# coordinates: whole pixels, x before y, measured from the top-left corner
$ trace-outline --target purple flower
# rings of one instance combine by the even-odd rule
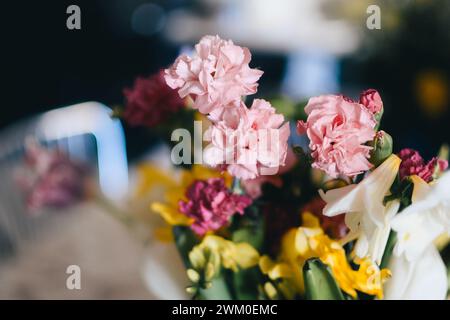
[[[34,212],[44,207],[55,208],[62,208],[82,200],[85,193],[85,178],[87,171],[84,167],[70,160],[64,153],[54,150],[50,150],[46,149],[34,142],[27,144],[25,157],[24,166],[19,173],[18,181],[19,185],[25,194],[27,207]]]
[[[194,221],[190,228],[199,235],[203,235],[208,231],[213,231],[218,229],[229,223],[229,219],[237,212],[242,215],[245,208],[249,206],[252,202],[251,198],[247,196],[233,193],[226,187],[223,178],[211,178],[207,180],[197,180],[187,189],[186,194],[188,201],[179,201],[179,210]]]
[[[430,160],[431,161],[426,162],[419,153],[419,152],[413,149],[405,148],[400,151],[398,155],[402,160],[399,171],[400,177],[402,179],[412,175],[416,175],[423,179],[424,181],[429,182],[433,179],[433,174],[435,170],[436,166],[439,166],[439,170],[444,171],[448,166],[448,162],[445,160],[439,159],[435,157]]]
[[[126,100],[126,107],[123,113],[123,119],[132,126],[144,126],[153,127],[161,123],[185,106],[184,100],[180,98],[176,90],[170,88],[166,83],[164,79],[164,73],[161,69],[161,71],[147,78],[140,77],[135,80],[133,88],[124,89],[124,93]]]

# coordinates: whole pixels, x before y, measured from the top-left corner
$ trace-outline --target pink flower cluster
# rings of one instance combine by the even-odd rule
[[[297,125],[298,133],[302,134],[306,133],[310,141],[309,146],[312,152],[311,154],[314,160],[312,167],[325,171],[330,176],[335,178],[340,174],[348,176],[354,176],[367,170],[372,166],[368,160],[371,148],[365,144],[374,138],[376,122],[374,116],[367,106],[351,100],[341,95],[325,95],[311,98],[305,108],[308,117],[306,122],[299,121]]]
[[[253,202],[249,196],[234,194],[226,187],[223,178],[211,178],[207,180],[197,180],[186,191],[187,202],[183,201],[179,201],[179,210],[187,216],[194,219],[191,229],[199,235],[203,235],[207,232],[216,230],[228,224],[230,219],[236,212],[242,215],[245,209]]]
[[[232,102],[239,99],[243,96],[255,93],[258,85],[257,83],[263,72],[259,70],[250,68],[249,63],[251,59],[251,55],[248,48],[241,47],[233,44],[232,40],[224,40],[217,36],[204,36],[195,47],[195,55],[192,57],[185,55],[178,57],[172,67],[165,71],[165,78],[168,85],[174,89],[179,89],[178,93],[183,98],[189,96],[194,99],[194,108],[199,110],[202,114],[207,114]]]
[[[179,96],[176,91],[167,85],[164,78],[164,70],[161,71],[147,78],[137,78],[132,88],[123,89],[126,100],[126,107],[123,113],[123,117],[126,122],[132,126],[137,126],[141,125],[151,127],[158,125],[185,106],[184,102]]]
[[[431,161],[426,162],[419,153],[418,151],[409,148],[405,148],[400,151],[398,155],[402,160],[399,170],[400,178],[403,179],[406,177],[413,175],[417,175],[423,179],[424,181],[429,182],[433,179],[433,174],[437,166],[440,171],[446,170],[448,166],[448,162],[445,160],[439,159],[435,157],[430,160]]]
[[[63,153],[53,150],[48,150],[33,142],[27,144],[26,150],[24,167],[18,173],[17,177],[19,185],[23,190],[25,194],[27,207],[33,212],[45,207],[52,208],[62,208],[81,201],[85,194],[86,178],[87,169],[72,161]]]
[[[204,157],[207,164],[211,166],[225,166],[230,174],[244,180],[253,179],[261,175],[273,175],[277,173],[280,166],[284,166],[287,150],[287,140],[290,134],[289,123],[284,123],[284,116],[276,113],[274,108],[267,101],[260,99],[255,99],[249,110],[241,101],[240,105],[229,109],[225,109],[221,120],[209,128],[205,135],[212,142],[205,150]]]
[[[284,165],[287,149],[287,142],[290,132],[288,123],[284,124],[284,116],[276,113],[274,108],[265,100],[255,99],[250,109],[242,102],[242,96],[256,93],[257,83],[263,72],[249,67],[251,55],[248,49],[234,45],[232,41],[223,40],[216,36],[204,36],[195,47],[197,53],[192,57],[182,55],[177,59],[172,67],[166,70],[165,78],[168,85],[173,88],[179,88],[179,93],[181,97],[191,96],[194,101],[194,108],[207,115],[212,123],[204,137],[212,142],[204,152],[204,160],[208,165],[225,169],[232,175],[241,179],[253,179],[261,175],[272,175],[277,173],[279,167]]]

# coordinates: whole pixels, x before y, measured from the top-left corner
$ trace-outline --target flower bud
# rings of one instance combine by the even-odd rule
[[[381,130],[377,132],[375,137],[371,144],[370,144],[373,148],[371,152],[370,162],[376,167],[382,163],[392,154],[393,146],[393,142],[392,138],[389,134]]]
[[[364,91],[360,94],[360,104],[364,105],[373,115],[377,114],[383,111],[383,103],[381,97],[376,89],[369,89]]]
[[[384,112],[384,109],[382,100],[380,95],[377,90],[373,89],[369,89],[364,91],[360,94],[360,98],[359,103],[363,105],[373,114],[375,119],[377,123],[375,127],[376,131],[380,126],[380,124],[382,116]]]

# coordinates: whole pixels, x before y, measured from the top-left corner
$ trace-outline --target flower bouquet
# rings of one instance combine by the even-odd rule
[[[393,138],[380,129],[384,106],[379,93],[372,89],[362,92],[358,101],[342,95],[324,95],[310,98],[307,103],[289,101],[283,97],[270,100],[254,99],[250,104],[246,97],[256,93],[262,71],[250,67],[251,54],[248,49],[216,36],[204,36],[191,55],[180,55],[169,68],[149,78],[137,80],[134,87],[125,91],[126,101],[124,110],[117,110],[116,114],[132,125],[145,125],[161,133],[172,146],[171,157],[173,168],[164,168],[147,163],[141,164],[137,196],[142,200],[158,191],[163,193],[156,201],[148,201],[152,215],[157,214],[163,219],[152,226],[155,238],[169,248],[176,248],[185,270],[175,270],[170,261],[160,270],[186,275],[189,282],[184,289],[191,298],[199,299],[445,299],[448,291],[447,268],[442,257],[448,242],[450,227],[450,173],[446,172],[448,151],[445,146],[435,158],[425,161],[416,150],[406,149],[393,153]],[[158,263],[158,255],[153,255],[153,263]],[[193,147],[190,129],[194,129]],[[169,289],[153,286],[156,291]]]

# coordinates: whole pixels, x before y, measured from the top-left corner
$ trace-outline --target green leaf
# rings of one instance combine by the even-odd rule
[[[249,244],[253,247],[259,252],[261,251],[264,241],[264,228],[263,219],[261,219],[259,225],[255,225],[243,227],[237,230],[232,233],[232,241],[237,243],[244,242]]]
[[[233,284],[236,297],[239,300],[254,300],[258,299],[259,290],[257,289],[262,281],[262,277],[258,267],[254,267],[248,269],[240,270],[233,274]]]
[[[262,252],[264,241],[264,220],[261,215],[258,207],[254,206],[247,209],[246,215],[237,218],[235,222],[231,237],[233,242],[239,243],[244,242],[249,244],[255,248],[258,252]],[[240,300],[254,300],[258,298],[258,287],[261,282],[261,274],[258,267],[241,270],[232,274],[232,284],[236,298]]]
[[[344,297],[331,272],[328,266],[324,264],[317,258],[313,258],[306,261],[303,268],[303,272],[305,287],[305,292],[307,300],[344,300]]]
[[[186,268],[190,268],[191,266],[189,259],[189,253],[195,245],[197,245],[199,242],[198,238],[195,235],[190,228],[181,226],[175,226],[172,230],[177,248],[185,265]]]

